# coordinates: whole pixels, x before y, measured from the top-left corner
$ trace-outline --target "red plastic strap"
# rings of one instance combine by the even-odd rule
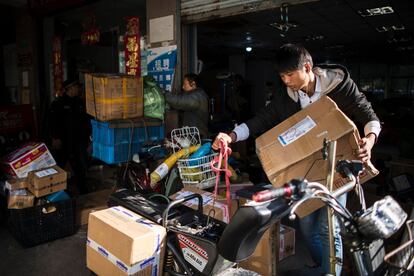
[[[215,202],[218,190],[218,186],[220,181],[220,172],[224,172],[226,187],[226,199],[228,207],[229,213],[229,219],[231,212],[231,205],[230,182],[230,177],[232,176],[232,172],[228,168],[228,158],[231,154],[232,151],[228,144],[224,139],[220,139],[220,150],[219,155],[215,157],[211,162],[212,171],[216,173],[216,179],[214,193],[213,207]],[[224,169],[222,163],[224,160]]]

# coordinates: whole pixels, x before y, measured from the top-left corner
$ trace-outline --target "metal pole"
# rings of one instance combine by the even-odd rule
[[[330,258],[330,272],[332,275],[336,275],[336,258],[335,253],[334,230],[334,213],[332,209],[328,207],[327,209],[328,227],[329,236]],[[335,165],[336,147],[337,141],[328,141],[328,166],[327,183],[327,187],[331,193],[334,189],[333,184],[335,169]]]

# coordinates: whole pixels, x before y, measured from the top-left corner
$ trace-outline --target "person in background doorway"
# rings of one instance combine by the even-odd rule
[[[182,92],[177,93],[171,92],[166,92],[165,94],[166,102],[173,108],[181,111],[181,126],[197,127],[202,138],[208,138],[208,123],[209,111],[208,107],[209,101],[209,97],[201,87],[199,87],[199,77],[195,74],[186,74],[183,79]]]
[[[276,59],[276,67],[283,84],[280,91],[274,94],[272,101],[253,118],[238,126],[230,134],[220,133],[212,144],[214,149],[218,149],[220,137],[230,143],[246,140],[250,136],[260,134],[270,129],[307,106],[317,101],[324,95],[329,96],[347,116],[364,127],[364,137],[359,140],[360,149],[356,153],[356,157],[367,163],[371,157],[371,151],[376,141],[381,129],[379,120],[370,104],[351,78],[346,68],[340,65],[324,65],[313,67],[312,57],[304,47],[293,44],[285,44],[278,49]],[[299,221],[301,229],[313,259],[320,267],[322,274],[330,273],[329,244],[326,208],[322,208]],[[335,231],[336,274],[340,276],[343,258],[339,224],[335,219]],[[338,198],[342,205],[346,206],[346,194]]]
[[[80,87],[77,81],[68,80],[64,82],[64,95],[55,98],[51,104],[50,113],[50,123],[51,147],[53,155],[57,163],[60,167],[65,168],[69,164],[73,172],[74,176],[68,183],[70,185],[75,182],[79,193],[83,194],[88,192],[86,180],[87,160],[87,148],[89,143],[90,125],[85,109],[84,101],[80,98]]]

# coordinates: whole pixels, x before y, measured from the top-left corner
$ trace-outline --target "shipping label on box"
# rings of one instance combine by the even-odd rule
[[[12,176],[16,176],[19,178],[25,178],[30,171],[44,168],[56,165],[56,163],[48,149],[44,143],[28,143],[21,148],[11,153],[4,158],[2,162],[5,170],[8,174]]]
[[[67,181],[67,175],[66,171],[62,169],[58,166],[54,166],[49,168],[39,170],[31,171],[28,176],[29,180],[29,189],[36,197],[40,197],[62,190],[66,189]]]
[[[85,77],[86,103],[86,109],[87,113],[102,121],[133,118],[143,116],[143,79],[132,76],[125,75],[93,74],[86,74]]]
[[[25,189],[18,189],[14,190],[11,190],[8,195],[7,201],[8,207],[8,209],[22,209],[34,206],[34,202],[35,196],[29,191]]]
[[[211,193],[200,189],[187,186],[180,191],[179,191],[171,196],[169,196],[173,199],[180,199],[185,197],[196,193],[201,195],[203,199],[203,213],[206,215],[210,215],[217,219],[226,223],[229,223],[230,219],[230,215],[228,206],[226,202],[226,199],[218,195],[215,202],[214,201],[214,195]],[[193,199],[185,202],[183,204],[191,208],[196,210],[198,207],[198,198]],[[215,203],[213,207],[213,202]],[[214,212],[211,211],[214,210]]]
[[[166,232],[165,228],[138,215],[122,207],[118,206],[91,213],[89,217],[87,244],[87,267],[98,275],[141,275],[143,276],[162,275],[163,267],[163,256],[165,248]]]
[[[323,147],[324,138],[331,141],[337,141],[337,148],[335,160],[351,160],[356,159],[354,153],[358,148],[358,141],[360,137],[357,129],[353,122],[340,111],[335,103],[330,98],[325,96],[311,105],[295,114],[262,135],[256,139],[256,151],[264,170],[272,184],[278,187],[293,179],[306,179],[313,182],[319,182],[325,184],[327,176],[327,161],[323,160],[321,151]],[[322,203],[316,200],[310,200],[299,207],[296,213],[299,217],[303,217],[322,207]],[[363,183],[380,173],[371,164],[367,164],[364,171],[360,176],[360,182]],[[336,173],[334,180],[335,189],[349,182]]]

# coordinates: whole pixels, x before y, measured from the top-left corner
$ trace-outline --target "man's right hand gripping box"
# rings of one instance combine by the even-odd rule
[[[324,97],[295,114],[262,135],[256,139],[256,151],[264,170],[273,186],[279,187],[293,179],[305,179],[311,182],[319,182],[326,185],[327,172],[327,161],[322,159],[322,151],[324,139],[337,141],[335,160],[356,160],[354,153],[358,148],[359,133],[355,125],[338,107],[329,97]],[[297,211],[298,217],[303,217],[322,207],[323,203],[317,200],[311,200],[301,206]],[[360,183],[364,183],[379,173],[370,163],[365,165],[365,169],[360,176]],[[336,189],[346,184],[348,181],[335,172],[334,185]]]

